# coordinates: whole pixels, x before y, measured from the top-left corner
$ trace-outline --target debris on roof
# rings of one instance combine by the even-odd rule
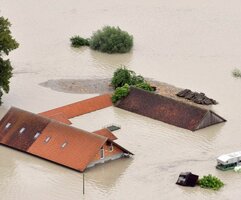
[[[177,93],[176,96],[187,99],[188,100],[190,100],[195,103],[205,105],[210,105],[214,104],[214,105],[218,104],[216,100],[209,98],[203,93],[194,92],[190,91],[192,90],[186,89],[184,90],[183,90]]]

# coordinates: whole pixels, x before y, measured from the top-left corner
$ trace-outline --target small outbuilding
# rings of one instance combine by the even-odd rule
[[[191,173],[192,172],[184,172],[180,173],[180,174],[176,183],[177,184],[183,186],[187,186],[194,187],[197,183],[199,176]]]

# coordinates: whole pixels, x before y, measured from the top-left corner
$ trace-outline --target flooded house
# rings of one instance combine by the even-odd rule
[[[36,114],[16,108],[12,107],[2,119],[0,122],[0,143],[12,148],[53,162],[81,172],[82,172],[87,168],[92,167],[97,164],[102,163],[131,155],[133,154],[113,141],[117,139],[115,135],[105,128],[92,133],[70,126],[67,124]]]
[[[116,106],[125,110],[139,114],[148,117],[170,124],[178,127],[194,131],[216,124],[221,123],[226,121],[226,120],[211,110],[205,109],[195,106],[164,96],[155,93],[132,87],[131,86],[128,96],[119,101]]]

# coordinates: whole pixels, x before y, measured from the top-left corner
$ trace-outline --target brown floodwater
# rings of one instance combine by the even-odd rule
[[[35,200],[49,199],[53,200],[106,199],[151,199],[155,200],[164,199],[195,199],[199,200],[210,199],[240,199],[241,174],[232,171],[224,172],[215,169],[216,157],[221,154],[241,150],[240,122],[241,116],[241,79],[236,79],[231,76],[232,68],[241,67],[241,28],[240,1],[211,0],[173,0],[127,1],[107,0],[103,1],[55,0],[22,0],[18,1],[10,0],[0,0],[0,14],[9,18],[12,24],[12,32],[20,44],[19,48],[11,53],[10,57],[14,68],[14,76],[11,80],[11,92],[3,97],[4,103],[0,108],[0,117],[4,114],[10,106],[16,106],[36,113],[69,103],[94,96],[96,94],[78,94],[59,92],[40,86],[39,83],[55,79],[80,79],[109,78],[118,66],[125,65],[138,73],[162,82],[166,82],[181,88],[188,88],[194,91],[203,92],[207,95],[217,100],[219,104],[213,107],[214,111],[227,119],[226,123],[201,130],[195,133],[144,117],[116,108],[109,108],[72,119],[73,125],[90,131],[98,129],[107,124],[116,123],[121,125],[121,130],[116,132],[119,143],[135,154],[131,159],[121,159],[87,170],[85,174],[85,195],[82,194],[82,174],[28,155],[0,146],[0,199],[7,200]],[[108,55],[85,48],[77,50],[70,47],[69,38],[77,34],[88,38],[94,31],[105,25],[118,26],[134,35],[134,47],[131,53],[120,55]],[[175,185],[178,176],[181,171],[189,171],[201,175],[212,174],[221,178],[226,185],[218,192],[198,188],[186,188]]]

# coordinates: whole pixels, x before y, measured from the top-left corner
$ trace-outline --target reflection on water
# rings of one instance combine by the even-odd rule
[[[241,50],[240,1],[234,1],[228,4],[223,0],[203,1],[176,0],[164,1],[160,0],[142,1],[116,1],[108,0],[100,2],[95,0],[91,1],[66,0],[52,1],[43,0],[38,2],[26,0],[17,5],[15,0],[0,0],[1,14],[9,18],[12,24],[12,32],[21,46],[10,55],[16,72],[11,80],[10,94],[4,95],[4,105],[0,107],[0,118],[10,106],[16,106],[37,113],[94,96],[89,94],[74,94],[58,92],[39,86],[39,83],[54,79],[90,79],[96,77],[103,78],[110,77],[115,69],[120,65],[126,65],[131,69],[144,76],[184,88],[205,93],[218,101],[219,105],[213,107],[215,112],[227,119],[226,123],[200,130],[194,133],[116,108],[109,108],[81,116],[72,120],[74,126],[91,131],[97,130],[110,123],[116,123],[121,125],[121,129],[115,132],[118,138],[118,143],[135,154],[132,159],[123,159],[98,166],[86,171],[86,193],[84,198],[82,192],[82,174],[8,148],[0,146],[0,195],[3,200],[37,200],[48,199],[55,200],[64,199],[68,200],[91,199],[141,199],[196,199],[200,200],[209,199],[239,199],[241,182],[240,175],[231,171],[225,173],[215,169],[216,162],[215,158],[221,154],[240,150],[241,93],[240,92],[241,82],[231,76],[231,70],[241,64]],[[134,46],[133,51],[127,54],[115,55],[104,54],[85,47],[78,50],[71,48],[69,38],[76,34],[87,37],[95,30],[105,25],[119,26],[134,35]],[[209,191],[198,188],[185,188],[175,185],[178,176],[181,171],[191,171],[202,176],[210,173],[219,177],[225,182],[225,187],[218,192]]]
[[[94,64],[98,66],[98,68],[100,67],[106,70],[107,71],[113,71],[118,67],[123,65],[126,66],[130,66],[132,60],[133,52],[134,51],[128,52],[130,53],[120,54],[110,54],[104,53],[97,51],[91,50],[90,53],[91,56]]]
[[[105,190],[107,191],[112,190],[115,186],[116,184],[123,175],[129,166],[130,166],[133,159],[131,158],[124,158],[120,159],[108,162],[104,164],[98,165],[93,168],[91,168],[87,169],[85,173],[86,175],[86,180],[96,187],[100,188],[101,190]]]

